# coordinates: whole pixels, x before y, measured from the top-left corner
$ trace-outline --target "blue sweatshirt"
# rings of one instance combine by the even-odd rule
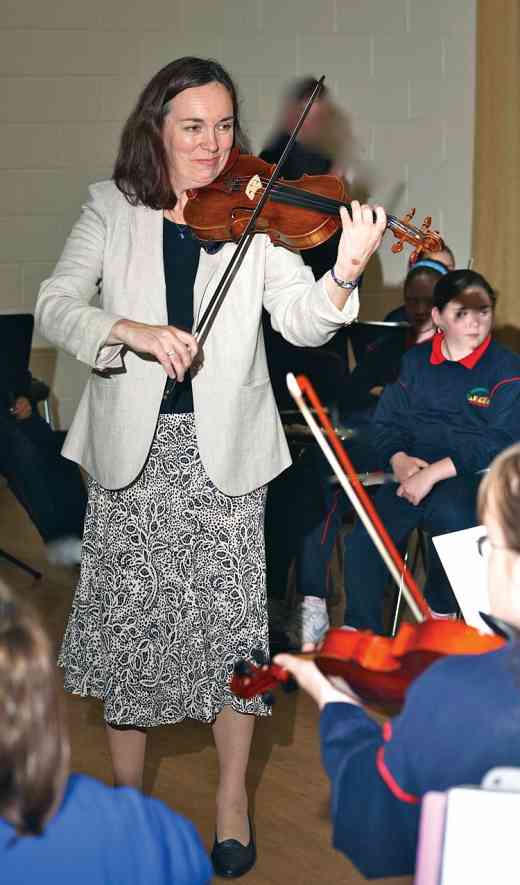
[[[60,808],[40,836],[18,836],[10,824],[0,817],[0,881],[12,885],[34,882],[40,885],[152,885],[208,885],[212,880],[212,868],[200,839],[193,825],[158,801],[129,788],[111,788],[85,775],[71,775]]]
[[[332,786],[333,845],[349,858],[367,878],[408,875],[414,870],[421,797],[429,790],[443,791],[458,785],[477,785],[493,766],[520,766],[520,642],[516,641],[497,651],[481,655],[452,656],[432,665],[411,687],[401,714],[381,728],[359,707],[346,703],[329,703],[322,710],[320,724],[322,759]]]
[[[371,439],[375,448],[381,455],[383,465],[398,451],[433,462],[445,457],[451,458],[458,473],[473,473],[486,468],[497,454],[509,445],[520,440],[520,357],[500,345],[489,337],[467,357],[457,362],[444,359],[441,348],[442,334],[436,334],[433,339],[410,349],[403,357],[398,381],[384,389],[374,416]]]

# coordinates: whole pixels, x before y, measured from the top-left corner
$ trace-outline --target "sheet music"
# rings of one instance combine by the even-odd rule
[[[466,623],[486,633],[492,632],[479,616],[479,611],[489,613],[489,600],[487,586],[487,562],[478,552],[476,540],[487,532],[483,526],[477,526],[469,529],[437,536],[432,539],[448,578]]]
[[[518,822],[520,815],[520,793],[482,790],[461,787],[449,790],[447,796],[444,844],[442,860],[441,885],[510,885],[517,885],[520,880],[520,870],[518,858]]]

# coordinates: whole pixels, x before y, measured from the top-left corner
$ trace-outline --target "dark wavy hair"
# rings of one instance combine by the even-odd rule
[[[449,302],[456,299],[463,294],[466,289],[479,289],[488,295],[494,309],[496,302],[496,293],[484,276],[474,270],[466,269],[456,269],[447,273],[436,283],[434,291],[434,306],[441,312]]]
[[[60,795],[67,775],[69,748],[57,679],[54,650],[48,637],[35,612],[23,603],[5,585],[0,585],[0,707],[2,719],[0,730],[0,814],[15,827],[19,835],[36,835],[42,832],[52,809]]]
[[[232,101],[234,117],[234,144],[244,153],[250,152],[249,142],[240,125],[238,96],[236,87],[227,71],[215,60],[187,56],[173,61],[161,69],[148,83],[141,94],[123,129],[113,175],[114,183],[132,205],[142,204],[153,209],[172,209],[176,203],[176,197],[171,185],[166,154],[162,136],[163,124],[169,110],[169,104],[174,97],[186,89],[220,82],[228,91]]]

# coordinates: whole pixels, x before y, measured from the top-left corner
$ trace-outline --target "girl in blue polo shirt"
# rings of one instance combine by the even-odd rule
[[[403,357],[398,381],[386,387],[377,406],[372,425],[371,440],[380,460],[380,464],[393,472],[398,482],[382,486],[375,496],[376,509],[395,543],[402,547],[413,529],[420,526],[434,535],[465,529],[477,524],[476,497],[482,473],[500,451],[520,439],[520,357],[494,341],[491,335],[496,294],[483,276],[473,271],[463,269],[449,272],[438,280],[434,288],[432,316],[437,332],[431,340],[410,349]],[[384,633],[383,599],[388,573],[362,524],[357,522],[345,545],[345,592],[347,603],[345,622],[348,626]],[[424,592],[431,609],[437,614],[448,615],[457,608],[438,556],[433,549]]]
[[[488,581],[491,612],[510,639],[500,650],[480,655],[451,656],[434,664],[410,687],[402,713],[382,727],[369,717],[345,682],[325,678],[313,663],[288,655],[277,655],[275,662],[288,669],[319,705],[322,758],[332,786],[331,810],[334,846],[346,854],[367,878],[412,874],[414,867],[421,799],[426,792],[471,784],[478,785],[488,770],[496,766],[520,766],[520,548],[520,444],[504,451],[494,462],[479,491],[479,515],[487,533],[477,540],[480,553],[488,557]]]

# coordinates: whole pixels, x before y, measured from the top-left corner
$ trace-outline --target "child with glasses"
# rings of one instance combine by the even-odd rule
[[[312,662],[287,655],[278,655],[274,662],[287,668],[305,690],[315,699],[321,711],[320,727],[322,758],[332,786],[333,845],[347,855],[366,877],[401,876],[413,873],[422,796],[429,791],[445,791],[457,785],[479,784],[486,773],[495,766],[520,766],[520,443],[499,454],[481,484],[478,497],[478,513],[487,533],[489,602],[498,630],[509,638],[500,650],[479,655],[452,655],[430,666],[410,687],[401,715],[381,726],[367,715],[360,701],[342,680],[328,680]]]

